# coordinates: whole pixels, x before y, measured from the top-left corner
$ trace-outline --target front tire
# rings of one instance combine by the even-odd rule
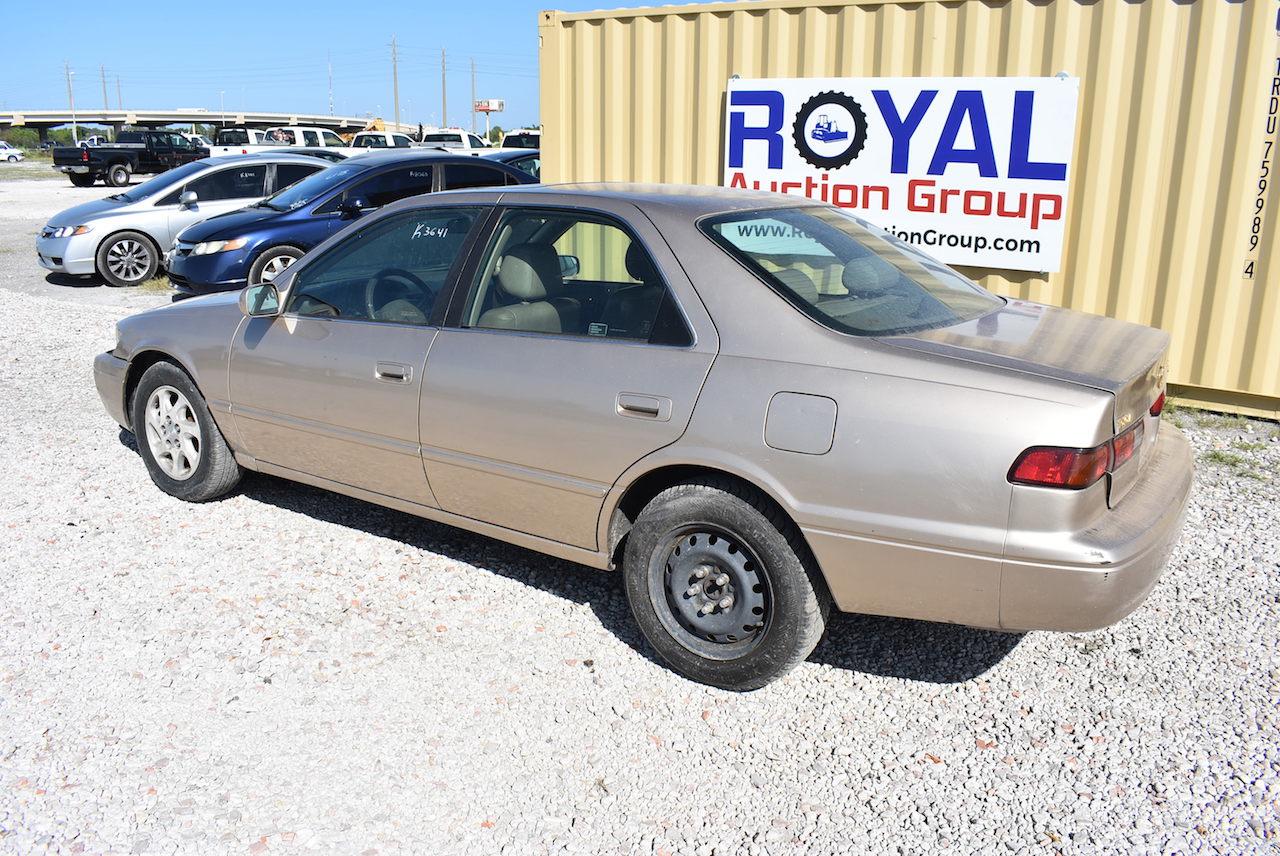
[[[285,245],[271,248],[260,254],[251,267],[247,283],[251,285],[272,281],[288,267],[298,260],[304,254],[304,250],[295,246]]]
[[[204,502],[226,494],[239,482],[242,472],[212,417],[202,396],[187,374],[172,363],[161,361],[148,368],[139,381],[130,403],[132,424],[138,448],[153,482],[166,493],[189,502]]]
[[[152,278],[157,274],[160,264],[160,253],[158,248],[148,236],[140,232],[126,231],[111,236],[100,245],[96,255],[96,268],[107,284],[116,287],[136,286]]]
[[[10,155],[6,160],[10,163],[16,163],[19,161],[18,160],[17,156]]]
[[[661,492],[642,510],[629,534],[624,557],[624,585],[632,611],[645,638],[669,667],[693,681],[735,691],[756,689],[770,683],[807,658],[821,638],[830,604],[825,589],[808,568],[809,552],[792,524],[759,494],[727,480],[711,479],[678,485]]]
[[[129,184],[131,172],[125,164],[117,164],[111,166],[108,170],[106,177],[107,183],[113,187],[123,187]]]
[[[69,173],[69,178],[72,184],[77,187],[92,187],[96,179],[92,174],[84,173]]]

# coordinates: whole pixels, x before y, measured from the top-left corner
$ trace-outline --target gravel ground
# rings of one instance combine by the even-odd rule
[[[754,694],[732,695],[683,681],[651,660],[632,625],[618,579],[356,501],[264,477],[249,477],[230,499],[191,507],[153,489],[130,440],[105,415],[90,382],[90,359],[110,344],[115,319],[161,296],[49,284],[31,257],[31,235],[47,215],[34,189],[0,185],[0,312],[6,320],[0,374],[0,712],[0,850],[17,853],[534,853],[1183,852],[1276,853],[1280,839],[1280,429],[1269,423],[1175,412],[1194,442],[1201,462],[1185,534],[1159,587],[1134,616],[1101,633],[1014,636],[901,620],[842,616],[810,661],[780,682]],[[16,196],[34,197],[20,213],[9,207]]]

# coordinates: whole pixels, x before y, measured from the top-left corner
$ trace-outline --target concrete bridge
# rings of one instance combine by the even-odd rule
[[[207,124],[218,126],[268,127],[290,125],[317,126],[347,133],[363,129],[371,121],[366,117],[319,114],[236,111],[214,111],[197,108],[165,110],[148,110],[138,109],[118,110],[89,108],[75,110],[74,118],[70,110],[30,110],[0,111],[0,129],[11,127],[28,127],[37,130],[41,141],[45,140],[49,129],[74,123],[110,126],[117,135],[123,126],[154,128],[173,125]],[[415,132],[417,126],[402,123],[398,130]],[[387,130],[397,130],[392,122],[383,120]]]

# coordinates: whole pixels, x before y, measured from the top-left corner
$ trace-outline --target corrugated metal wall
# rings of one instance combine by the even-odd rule
[[[1188,400],[1248,412],[1280,416],[1280,193],[1274,190],[1278,157],[1271,88],[1280,73],[1278,0],[1091,0],[914,0],[908,3],[861,0],[762,0],[571,14],[545,11],[540,17],[544,180],[627,180],[719,184],[722,176],[725,85],[733,73],[743,77],[1052,75],[1063,70],[1081,78],[1080,117],[1072,173],[1063,271],[1050,275],[979,269],[965,270],[995,292],[1161,326],[1175,336],[1170,378]],[[1258,250],[1249,251],[1258,201],[1263,205]],[[1256,260],[1251,280],[1243,274],[1250,258]]]

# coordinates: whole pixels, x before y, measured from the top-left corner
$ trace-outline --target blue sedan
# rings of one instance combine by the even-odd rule
[[[170,280],[175,290],[188,295],[241,289],[249,282],[267,282],[321,242],[363,214],[399,199],[442,190],[526,184],[537,181],[526,171],[505,164],[462,155],[396,150],[353,157],[307,178],[254,206],[205,220],[180,232],[166,261]]]

